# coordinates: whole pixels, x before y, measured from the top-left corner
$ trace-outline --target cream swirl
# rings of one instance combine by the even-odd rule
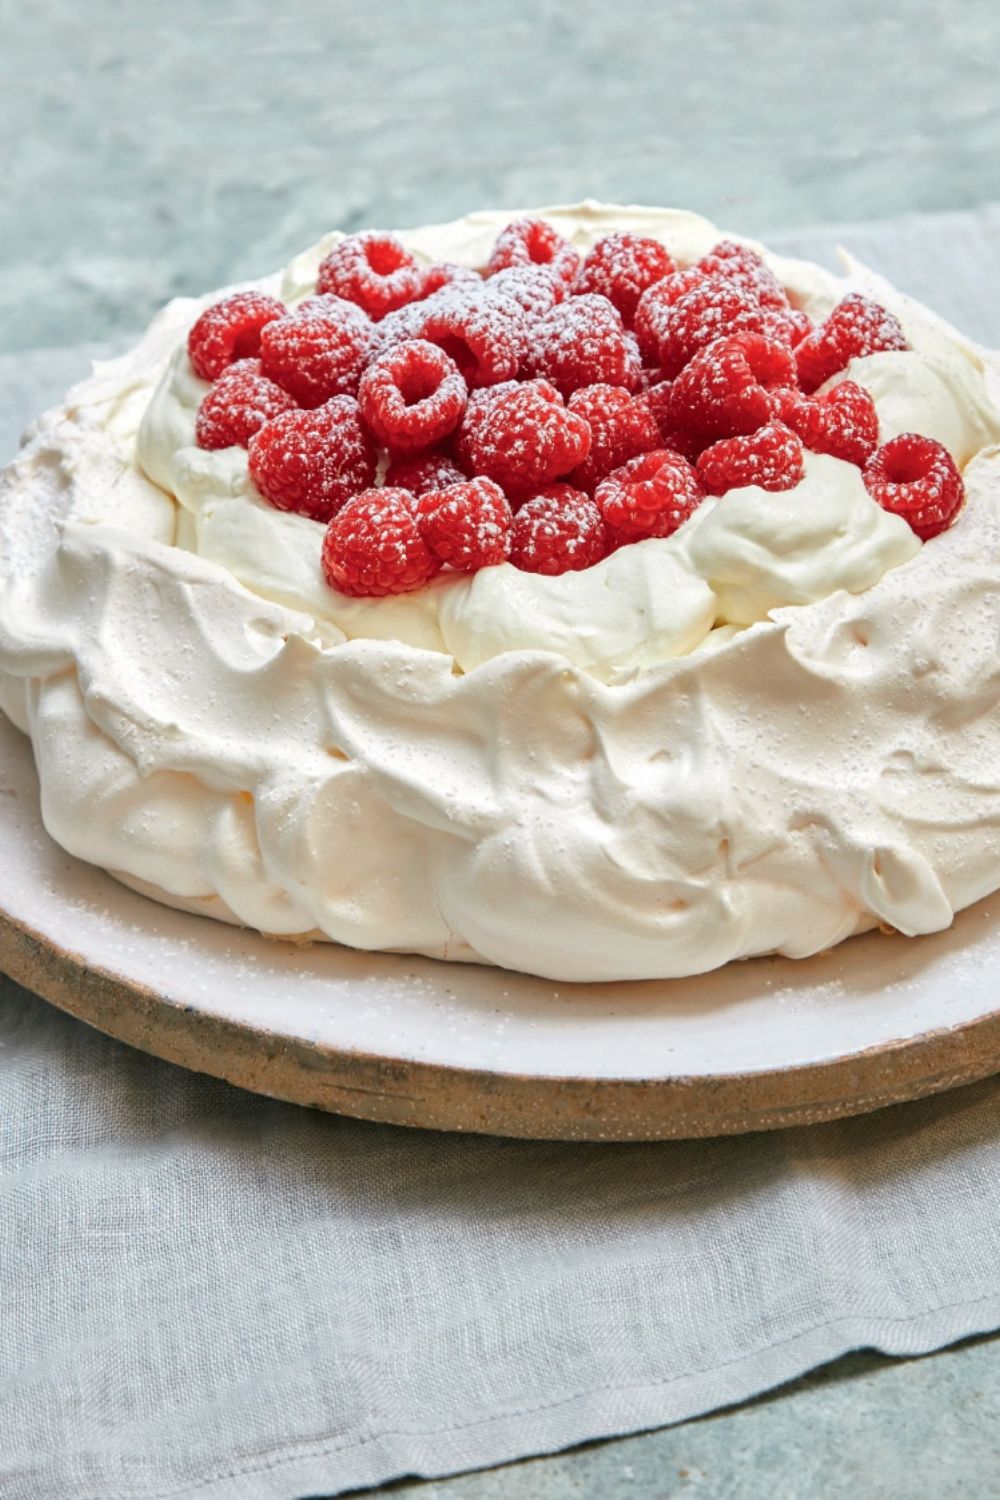
[[[322,583],[316,523],[270,510],[251,490],[242,453],[201,454],[191,443],[200,386],[176,350],[200,303],[172,304],[132,355],[100,371],[43,420],[4,480],[0,516],[0,704],[34,740],[47,827],[65,847],[174,904],[277,933],[493,963],[569,980],[682,976],[759,952],[807,955],[880,921],[914,934],[947,926],[954,911],[1000,885],[1000,706],[995,661],[1000,629],[1000,462],[987,451],[967,465],[968,504],[954,529],[918,550],[905,527],[874,505],[845,464],[810,458],[804,483],[784,497],[744,490],[707,504],[675,538],[632,546],[585,573],[543,581],[504,566],[390,601],[347,601]],[[1000,437],[991,358],[907,303],[908,330],[928,378],[886,374],[879,420],[945,432],[961,451]],[[546,213],[583,248],[609,228],[631,224],[664,239],[683,261],[697,258],[719,235],[694,216],[585,206]],[[408,236],[426,257],[477,261],[506,215],[483,215]],[[821,314],[864,272],[843,283],[814,267],[771,260],[799,303]],[[309,291],[322,247],[293,262],[283,284],[291,299]]]

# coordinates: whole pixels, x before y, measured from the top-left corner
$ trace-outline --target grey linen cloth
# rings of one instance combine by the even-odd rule
[[[858,1345],[912,1355],[1000,1325],[1000,1081],[851,1121],[746,1138],[652,1145],[566,1145],[441,1136],[350,1122],[266,1100],[156,1061],[99,1035],[0,979],[0,1494],[7,1500],[297,1500],[413,1474],[438,1475],[688,1418],[761,1391]],[[983,339],[1000,342],[1000,300],[992,277],[1000,244],[1000,209],[840,231],[859,255]],[[6,417],[19,424],[82,369],[81,350],[0,361]],[[783,247],[827,259],[835,234],[788,236]]]

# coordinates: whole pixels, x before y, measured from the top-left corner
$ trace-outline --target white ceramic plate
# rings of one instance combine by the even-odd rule
[[[0,966],[56,1003],[114,1035],[162,1056],[270,1094],[378,1120],[544,1137],[640,1138],[732,1132],[857,1112],[1000,1071],[1000,898],[963,912],[950,932],[914,941],[873,932],[807,962],[759,958],[687,981],[564,985],[496,969],[348,950],[334,945],[297,946],[164,908],[60,850],[43,831],[30,744],[0,716],[0,846],[4,853],[0,909]]]

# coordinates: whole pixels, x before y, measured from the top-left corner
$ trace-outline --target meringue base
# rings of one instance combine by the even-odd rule
[[[0,970],[93,1026],[155,1055],[270,1096],[392,1124],[539,1138],[649,1140],[781,1127],[852,1114],[971,1081],[1000,1067],[1000,1014],[996,1013],[995,977],[1000,960],[1000,914],[990,902],[961,915],[952,930],[915,945],[869,935],[805,964],[766,958],[699,979],[610,986],[557,986],[500,971],[353,952],[325,942],[303,949],[152,905],[88,866],[66,858],[41,829],[31,745],[0,719],[0,843],[20,875],[0,909]]]

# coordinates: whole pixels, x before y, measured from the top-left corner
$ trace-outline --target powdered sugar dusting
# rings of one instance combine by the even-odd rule
[[[589,426],[582,418],[567,409],[559,392],[544,379],[510,383],[471,395],[458,435],[457,454],[471,472],[484,474],[498,482],[511,495],[524,493],[529,486],[544,484],[568,472],[586,459],[591,439]]]
[[[422,294],[423,274],[413,255],[405,249],[395,235],[370,231],[348,236],[335,245],[319,267],[317,288],[320,293],[331,292],[358,305],[376,321]]]
[[[523,218],[507,225],[498,235],[487,266],[488,276],[512,266],[551,265],[569,284],[575,280],[580,264],[580,257],[570,244],[549,225],[539,219]]]
[[[377,354],[400,342],[419,338],[438,345],[454,359],[470,387],[493,385],[517,376],[527,345],[528,331],[526,315],[515,299],[489,292],[482,284],[459,282],[444,287],[425,300],[401,309],[383,320],[373,353]]]
[[[351,303],[334,296],[322,296],[305,301],[296,312],[269,323],[262,333],[260,343],[261,366],[264,374],[292,394],[300,405],[311,408],[340,395],[354,395],[372,343],[373,325],[366,315]]]
[[[461,571],[472,571],[503,562],[510,555],[513,518],[509,503],[501,487],[486,478],[478,478],[426,493],[416,509],[422,537],[441,561]]]
[[[263,375],[260,360],[246,359],[231,364],[213,385],[200,404],[196,422],[195,436],[198,446],[209,451],[235,445],[246,447],[250,439],[268,420],[295,406],[294,397]]]
[[[553,575],[589,568],[602,559],[608,550],[608,540],[600,510],[587,495],[567,485],[554,484],[543,488],[525,501],[515,516],[510,561],[522,571]]]
[[[261,494],[276,508],[298,512],[326,521],[350,498],[374,483],[377,457],[373,443],[363,425],[358,404],[351,396],[337,396],[314,411],[291,411],[272,420],[251,439],[249,450],[249,473]]]
[[[530,361],[533,372],[549,380],[566,396],[584,386],[601,383],[637,388],[640,380],[641,360],[637,340],[624,327],[620,314],[606,297],[594,293],[573,296],[551,310],[534,325]]]
[[[621,231],[600,238],[584,260],[574,291],[600,294],[610,300],[627,325],[631,325],[641,296],[647,289],[675,271],[675,264],[665,246],[656,240],[627,231]]]
[[[770,491],[783,491],[795,488],[805,474],[803,446],[797,435],[781,423],[771,422],[749,435],[731,437],[714,443],[699,456],[696,467],[699,479],[709,493],[722,496],[727,490],[751,486]]]

